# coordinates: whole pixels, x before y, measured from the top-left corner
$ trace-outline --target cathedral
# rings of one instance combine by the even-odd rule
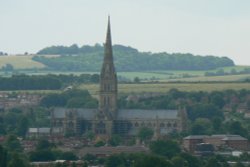
[[[113,58],[111,34],[110,21],[108,19],[108,24],[105,44],[105,48],[103,62],[100,77],[99,100],[99,105],[98,109],[75,108],[76,109],[62,108],[54,108],[51,115],[52,134],[63,134],[70,132],[79,135],[81,135],[91,131],[98,136],[102,136],[109,137],[113,134],[118,134],[124,136],[135,136],[142,127],[147,127],[153,129],[155,137],[160,137],[172,132],[179,132],[185,130],[186,126],[186,113],[184,109],[174,110],[153,110],[131,109],[119,109],[117,105],[118,92],[117,85],[117,75],[115,69]]]

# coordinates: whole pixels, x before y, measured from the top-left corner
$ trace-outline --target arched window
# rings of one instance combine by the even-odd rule
[[[136,127],[140,126],[139,125],[137,122],[133,125]]]
[[[73,128],[74,125],[72,121],[71,120],[68,124],[69,129],[70,128]]]
[[[61,120],[59,122],[58,120],[58,125],[60,128],[63,124]]]
[[[69,114],[69,118],[72,119],[73,118],[73,114],[72,110]]]
[[[96,125],[96,130],[94,131],[98,134],[105,134],[106,132],[106,128],[104,127],[106,127],[105,123],[103,123],[102,121],[100,122]]]
[[[168,123],[167,126],[169,129],[171,127],[171,123]]]
[[[152,124],[150,122],[146,125],[149,127],[152,127]]]
[[[164,123],[160,123],[160,127],[165,127],[165,124]]]

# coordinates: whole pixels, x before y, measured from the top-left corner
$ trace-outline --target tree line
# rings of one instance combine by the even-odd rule
[[[78,76],[73,74],[69,75],[64,75],[60,74],[60,75],[49,74],[47,75],[31,75],[33,76],[25,75],[13,75],[10,77],[0,77],[0,90],[55,90],[60,89],[69,85],[81,83],[98,83],[99,81],[99,75],[97,74],[82,74]]]
[[[250,74],[250,68],[244,68],[244,69],[240,71],[236,71],[235,69],[230,70],[232,71],[226,72],[222,69],[217,70],[216,72],[205,72],[205,74],[203,75],[208,76],[218,76],[233,75],[237,75],[246,74]]]
[[[180,53],[175,53],[171,54],[164,52],[159,53],[143,52],[139,52],[138,50],[131,47],[127,47],[122,45],[114,45],[113,48],[114,56],[114,60],[117,71],[141,71],[164,70],[209,70],[214,69],[219,67],[234,66],[234,62],[230,59],[226,57],[206,56],[197,56],[187,53],[186,54]],[[93,46],[85,46],[79,47],[75,44],[69,47],[65,46],[54,46],[48,47],[43,49],[38,52],[38,56],[33,57],[33,60],[40,62],[46,65],[48,69],[52,70],[69,71],[100,71],[102,63],[103,58],[104,50],[103,46],[97,44]],[[58,57],[46,57],[41,55],[54,54],[61,55]]]

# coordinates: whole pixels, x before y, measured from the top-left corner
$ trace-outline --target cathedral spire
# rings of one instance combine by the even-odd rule
[[[105,55],[104,60],[105,62],[109,62],[112,63],[113,61],[112,45],[111,33],[110,20],[110,16],[108,16],[108,21],[107,32],[106,36],[105,49]]]
[[[99,111],[106,114],[106,116],[110,118],[114,118],[116,114],[117,108],[117,78],[113,60],[112,45],[111,33],[110,22],[110,18],[109,16],[108,21],[106,39],[104,47],[105,52],[104,53],[104,58],[101,71],[100,80],[100,88],[99,107]]]

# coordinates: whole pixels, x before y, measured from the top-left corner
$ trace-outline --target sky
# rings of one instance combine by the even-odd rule
[[[133,47],[141,51],[177,53],[191,53],[197,55],[204,55],[226,56],[234,60],[236,64],[243,65],[250,65],[250,0],[0,0],[0,50],[12,54],[18,54],[26,52],[35,53],[45,47],[55,45],[64,45],[68,46],[73,44],[84,45],[93,45],[97,43],[102,44],[105,40],[108,14],[111,18],[111,25],[113,44],[120,44]]]

